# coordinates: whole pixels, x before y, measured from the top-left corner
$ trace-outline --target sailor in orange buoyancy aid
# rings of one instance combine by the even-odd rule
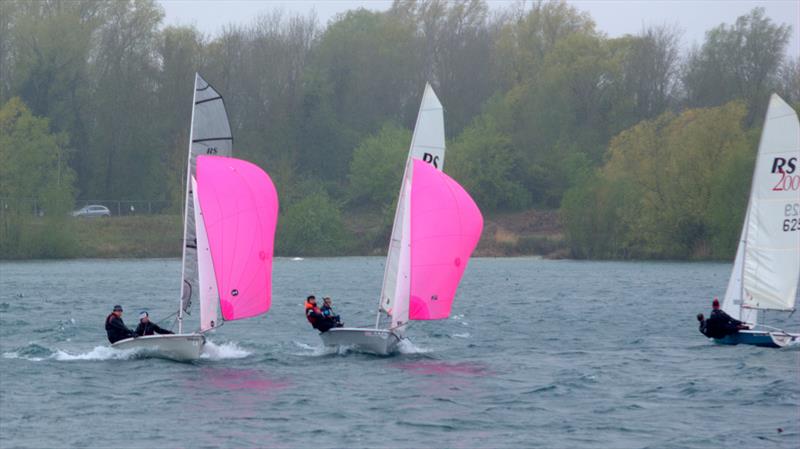
[[[307,319],[314,329],[318,330],[321,332],[325,332],[334,326],[333,320],[326,319],[316,304],[316,299],[314,295],[311,295],[307,297],[305,305],[305,313]]]

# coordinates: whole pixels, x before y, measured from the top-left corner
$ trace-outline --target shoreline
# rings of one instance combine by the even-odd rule
[[[177,259],[181,258],[182,215],[141,215],[104,218],[82,219],[69,219],[64,224],[65,237],[68,241],[68,251],[61,254],[50,254],[45,257],[8,257],[4,254],[0,255],[1,262],[26,261],[140,259]],[[628,262],[654,261],[673,262],[730,262],[726,259],[704,259],[700,258],[672,259],[651,258],[645,259],[586,259],[573,257],[564,236],[558,211],[529,209],[519,212],[494,214],[485,218],[482,238],[473,254],[473,258],[518,258],[535,257],[547,260],[619,261]],[[382,220],[379,213],[363,212],[349,215],[344,224],[354,243],[335,254],[328,254],[324,251],[316,251],[312,248],[304,254],[286,254],[280,247],[280,226],[276,238],[276,258],[294,258],[386,257],[386,245],[373,243],[388,241],[389,230],[381,227]],[[43,224],[35,219],[28,223],[31,229]]]

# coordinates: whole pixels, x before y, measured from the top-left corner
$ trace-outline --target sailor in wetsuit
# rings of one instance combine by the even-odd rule
[[[323,297],[323,305],[320,310],[325,318],[332,321],[335,327],[343,327],[343,324],[341,323],[340,316],[333,311],[332,305],[332,301],[330,297]]]
[[[121,305],[115,305],[111,314],[108,315],[105,322],[105,328],[107,332],[107,337],[112,344],[118,341],[136,337],[136,334],[125,325],[121,317],[123,312]]]
[[[714,298],[712,305],[712,313],[706,321],[701,313],[696,317],[700,323],[699,328],[700,332],[710,338],[720,339],[732,334],[736,334],[740,330],[749,328],[746,324],[731,317],[720,308],[720,304],[718,298]]]
[[[333,320],[328,319],[325,317],[317,306],[314,294],[307,297],[305,305],[305,313],[307,319],[314,329],[318,330],[321,332],[326,332],[335,326]]]
[[[135,332],[137,336],[145,336],[157,334],[175,334],[171,331],[160,328],[157,324],[153,323],[149,320],[149,313],[146,311],[142,311],[139,316],[140,320],[139,324],[136,329]]]

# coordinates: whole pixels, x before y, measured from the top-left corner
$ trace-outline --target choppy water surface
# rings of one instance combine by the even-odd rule
[[[707,311],[711,296],[723,294],[731,266],[723,264],[573,262],[529,259],[479,259],[471,261],[449,320],[415,323],[408,332],[413,342],[397,357],[326,352],[304,318],[302,304],[307,293],[331,295],[348,325],[372,324],[383,268],[381,258],[342,258],[276,261],[273,307],[268,316],[227,324],[212,335],[206,358],[195,364],[136,358],[107,348],[102,321],[115,302],[126,307],[126,322],[133,327],[137,309],[148,307],[155,318],[166,316],[177,307],[180,263],[174,260],[0,263],[0,447],[571,447],[699,447],[800,447],[800,351],[714,346],[697,333],[694,314]],[[790,327],[800,328],[798,315],[788,318]]]

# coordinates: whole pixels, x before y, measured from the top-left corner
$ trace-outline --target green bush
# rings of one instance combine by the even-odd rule
[[[289,206],[279,221],[278,230],[276,237],[277,249],[277,254],[284,256],[335,256],[340,255],[350,247],[350,238],[344,226],[340,210],[325,192],[317,192]]]
[[[350,202],[359,204],[368,203],[374,205],[385,205],[391,203],[398,193],[411,138],[410,132],[391,123],[386,123],[378,133],[363,140],[359,146],[355,149],[349,175],[350,185],[349,196]]]

